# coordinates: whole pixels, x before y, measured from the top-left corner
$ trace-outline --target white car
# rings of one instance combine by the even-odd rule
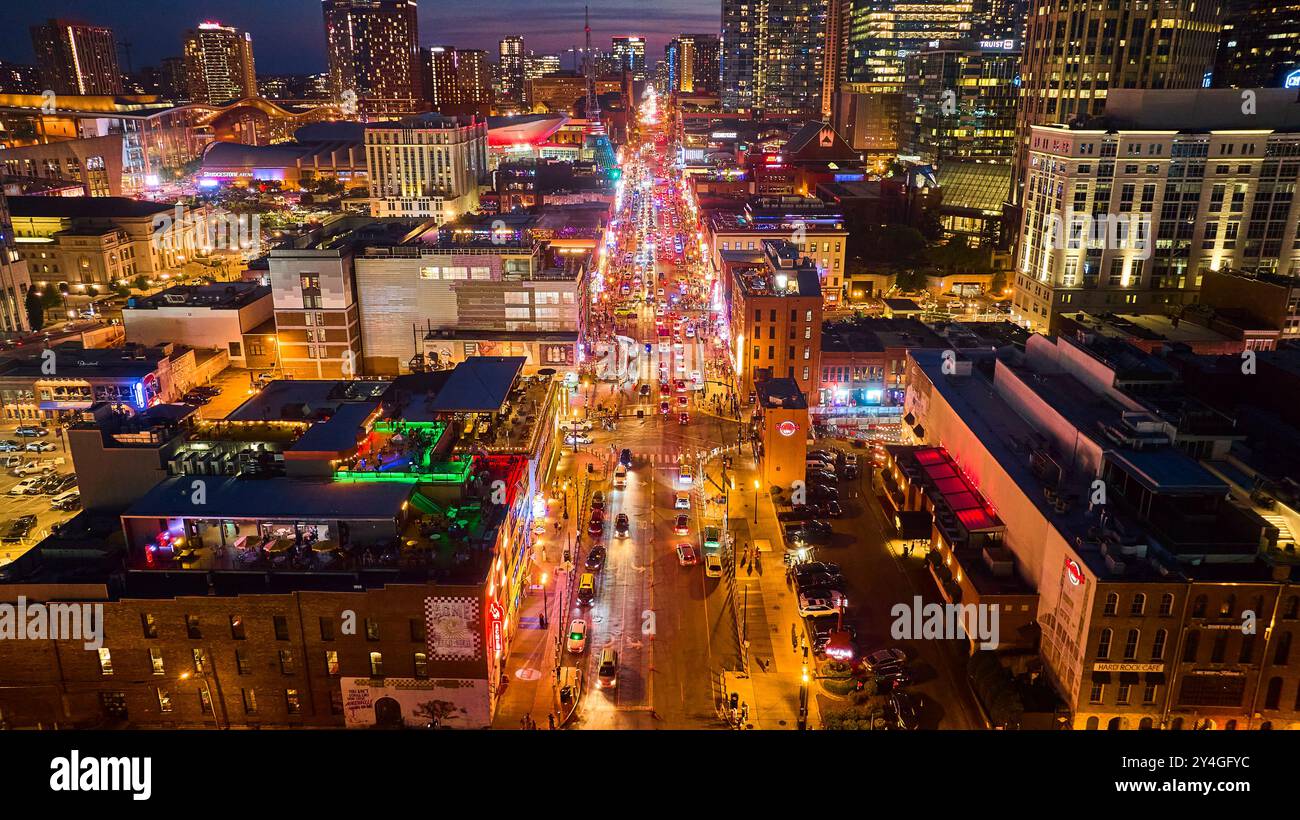
[[[669,352],[669,345],[667,341],[661,340],[658,344],[658,350],[661,354]]]
[[[690,494],[685,492],[678,492],[675,496],[674,509],[690,509]]]
[[[723,570],[720,555],[714,552],[706,553],[704,563],[706,577],[721,578]]]
[[[33,495],[39,493],[39,487],[44,478],[41,477],[30,477],[18,483],[7,492],[11,495]]]
[[[577,445],[583,445],[592,443],[591,437],[580,433],[578,434],[570,434],[565,437],[565,444],[570,446]]]
[[[676,364],[676,370],[680,372],[685,372],[687,368],[685,358],[678,358]]]
[[[0,452],[16,452],[22,450],[22,445],[11,440],[0,441]]]
[[[799,616],[804,617],[813,617],[834,615],[839,613],[842,607],[847,609],[848,603],[847,598],[838,590],[820,588],[807,590],[798,596]]]
[[[53,451],[56,449],[55,445],[45,441],[34,441],[26,444],[24,448],[26,451],[37,452],[48,452]]]
[[[588,420],[574,420],[561,423],[561,429],[567,432],[573,432],[590,431],[593,427],[593,423]]]
[[[587,638],[588,626],[585,620],[580,618],[572,620],[567,637],[567,648],[570,653],[575,654],[580,654],[585,651],[587,644]]]

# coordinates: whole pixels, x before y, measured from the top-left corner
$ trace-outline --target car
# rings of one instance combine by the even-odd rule
[[[36,495],[40,493],[41,477],[29,477],[19,482],[7,492],[11,495]]]
[[[598,664],[597,683],[598,688],[605,689],[615,688],[617,684],[617,677],[619,664],[617,651],[608,647],[602,650]]]
[[[34,441],[26,444],[24,450],[31,452],[48,452],[53,451],[57,448],[52,443],[45,441]]]
[[[660,396],[667,396],[671,395],[672,390],[671,386],[666,379],[660,379]],[[665,366],[661,362],[661,367]]]
[[[641,397],[648,397],[650,394],[650,385],[643,383],[638,387],[638,392]]]
[[[837,488],[819,483],[812,483],[807,486],[807,494],[809,498],[815,501],[821,501],[828,502],[834,500],[838,500],[839,494]]]
[[[211,397],[193,392],[188,392],[182,398],[182,403],[194,406],[201,406],[210,403]]]
[[[80,496],[79,491],[75,488],[54,496],[51,500],[50,508],[63,511],[68,511],[77,509],[80,505]]]
[[[591,507],[593,511],[599,510],[600,511],[604,510],[606,502],[603,491],[598,490],[593,493],[591,500]]]
[[[580,654],[585,651],[587,644],[587,638],[588,626],[586,621],[580,618],[576,618],[571,621],[566,642],[568,651],[573,654]]]
[[[822,470],[810,469],[806,471],[806,481],[811,482],[816,482],[830,486],[839,480],[836,474]]]
[[[659,413],[666,415],[670,412],[670,406],[668,401],[664,400],[659,403]]]
[[[591,421],[575,419],[561,424],[560,428],[566,432],[577,433],[593,430],[593,425]]]
[[[674,505],[674,509],[690,509],[690,494],[687,492],[678,492],[675,494]]]
[[[843,593],[845,584],[844,576],[815,573],[796,577],[795,582],[796,591],[801,593],[821,589],[837,591]]]
[[[676,370],[680,372],[684,372],[687,368],[685,358],[678,358],[676,362]]]
[[[20,477],[31,476],[43,476],[54,471],[54,467],[50,464],[43,462],[31,461],[14,468],[11,472],[12,475]]]
[[[676,392],[681,393],[685,393],[687,390],[687,386],[685,381],[681,379],[677,379],[674,384]]]
[[[685,514],[681,514],[676,517],[674,528],[675,533],[679,535],[686,535],[689,531],[689,517]]]
[[[45,428],[28,426],[20,426],[15,431],[15,435],[26,438],[44,437],[49,435],[49,431]]]
[[[616,517],[615,522],[615,534],[619,537],[627,537],[629,533],[630,525],[629,519],[627,515],[623,513],[619,513]]]
[[[683,542],[676,545],[676,552],[679,564],[682,566],[691,566],[697,564],[699,560],[694,544]]]
[[[580,605],[589,605],[594,601],[595,593],[595,576],[591,573],[584,573],[580,579],[577,595],[577,599]]]
[[[805,576],[819,574],[832,577],[841,577],[841,570],[838,564],[831,562],[825,562],[815,561],[801,564],[793,568],[793,570],[796,580]]]
[[[16,543],[26,540],[37,522],[37,517],[31,514],[24,515],[14,520],[7,531],[3,535],[3,542],[8,543]]]
[[[22,449],[22,445],[12,440],[4,440],[0,442],[0,452],[15,452]]]
[[[857,454],[850,453],[844,455],[844,463],[846,468],[854,467],[855,468],[859,466],[859,462]]]
[[[593,572],[600,570],[606,561],[607,551],[604,546],[598,544],[591,547],[584,563],[586,569]]]
[[[590,536],[600,536],[603,532],[603,522],[593,517],[588,526],[587,531]]]
[[[798,594],[798,608],[800,617],[819,617],[825,615],[835,615],[848,606],[847,598],[842,591],[823,587],[805,589]]]
[[[687,338],[693,338],[695,335],[695,329],[693,325],[687,325],[685,330],[685,334]]]
[[[856,629],[850,625],[840,625],[827,619],[813,618],[806,621],[807,626],[811,636],[811,646],[814,652],[819,655],[823,654],[830,637],[837,631],[842,631],[847,633],[851,642],[856,641],[857,635]]]
[[[619,458],[619,463],[624,467],[629,468],[632,466],[633,456],[631,450],[628,448],[623,448],[620,453]]]
[[[808,458],[817,458],[832,465],[836,463],[840,454],[836,451],[827,449],[817,449],[808,451]]]
[[[863,663],[871,672],[884,667],[905,665],[907,660],[906,654],[900,648],[892,647],[875,650],[864,655]]]
[[[690,417],[688,412],[683,411],[678,413],[678,421],[679,425],[688,425],[689,423]]]
[[[705,555],[705,573],[706,577],[719,578],[723,575],[723,569],[721,559],[719,553],[711,552]]]
[[[565,435],[564,444],[570,446],[592,444],[592,438],[584,434],[580,433],[578,434]]]
[[[869,674],[875,678],[879,687],[888,691],[892,691],[907,685],[911,682],[910,673],[904,664],[894,664],[868,669]]]
[[[919,715],[919,707],[920,695],[912,695],[903,691],[895,691],[890,695],[889,706],[899,728],[907,730],[915,730],[920,728]]]
[[[593,506],[591,511],[590,520],[594,522],[603,522],[605,517],[604,512],[604,506],[603,504],[598,508]]]
[[[661,339],[658,344],[658,352],[662,354],[667,354],[670,350],[669,342],[665,339]]]
[[[793,543],[819,545],[828,545],[832,538],[832,533],[814,529],[807,529],[806,524],[816,523],[818,522],[805,522],[805,525],[787,527],[784,534],[787,541]]]

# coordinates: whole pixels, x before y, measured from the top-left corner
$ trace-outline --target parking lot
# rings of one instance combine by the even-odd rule
[[[37,495],[11,495],[9,491],[22,481],[23,477],[14,475],[14,467],[6,467],[0,473],[0,495],[3,499],[3,512],[0,516],[0,537],[7,533],[11,522],[30,513],[38,518],[27,538],[16,543],[0,543],[0,565],[11,561],[49,534],[50,527],[75,515],[75,510],[62,511],[51,509],[51,495],[42,493]],[[15,431],[19,425],[13,422],[0,423],[0,441],[13,441],[21,447],[30,442],[46,442],[54,446],[54,450],[46,452],[29,452],[24,450],[2,453],[0,456],[20,456],[25,464],[35,462],[53,467],[53,474],[66,475],[73,473],[73,464],[67,449],[66,440],[59,436],[57,430],[51,427],[48,436],[34,438],[17,436]]]

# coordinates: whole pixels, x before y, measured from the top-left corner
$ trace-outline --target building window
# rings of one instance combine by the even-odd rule
[[[1142,702],[1145,705],[1150,705],[1155,703],[1158,686],[1153,683],[1148,683],[1144,686]]]
[[[1163,660],[1165,647],[1167,640],[1167,631],[1162,629],[1155,632],[1154,642],[1152,647],[1151,660]]]
[[[1162,594],[1159,611],[1159,615],[1163,617],[1170,616],[1172,613],[1174,598],[1173,594],[1169,593]]]
[[[370,671],[372,677],[383,677],[383,664],[382,653],[376,651],[370,653]]]
[[[289,640],[289,629],[287,616],[273,616],[273,627],[276,640],[283,641]]]
[[[213,714],[213,705],[210,690],[206,687],[202,687],[197,692],[200,703],[200,708],[202,714],[209,715]]]
[[[422,643],[426,642],[425,622],[421,619],[409,619],[410,637],[411,642]]]
[[[1275,653],[1274,665],[1281,666],[1286,666],[1289,661],[1289,651],[1293,633],[1285,632],[1279,635],[1277,646]]]
[[[1112,637],[1112,630],[1108,629],[1103,629],[1100,634],[1098,643],[1097,656],[1098,659],[1108,659]]]
[[[1142,616],[1144,613],[1146,596],[1142,593],[1137,593],[1132,600],[1130,608],[1130,616]]]
[[[1115,615],[1117,612],[1119,597],[1117,593],[1112,592],[1106,596],[1103,614],[1109,616]]]
[[[1093,704],[1098,704],[1102,703],[1104,695],[1104,685],[1099,683],[1093,683],[1090,691],[1089,702]]]
[[[369,641],[378,641],[380,638],[379,625],[377,621],[367,618],[365,621],[365,625],[366,639]]]
[[[173,711],[173,705],[169,690],[162,688],[157,688],[157,695],[160,711],[164,713],[169,713]]]
[[[107,647],[101,647],[98,652],[101,670],[101,675],[106,676],[113,676],[113,670],[111,652]]]
[[[241,694],[244,711],[246,715],[254,715],[258,712],[256,699],[255,690],[251,688],[241,688]]]
[[[332,677],[340,674],[339,660],[337,651],[331,650],[327,650],[325,653],[326,674]]]
[[[236,649],[235,654],[237,674],[242,675],[247,675],[251,673],[246,650],[240,649]]]
[[[195,675],[203,675],[206,670],[206,659],[205,650],[201,648],[196,648],[192,650],[192,661]]]
[[[232,639],[237,640],[244,640],[246,636],[244,624],[242,620],[242,616],[236,615],[230,616],[230,623]]]
[[[413,659],[414,673],[414,677],[423,679],[427,677],[427,655],[423,652],[416,652]]]
[[[294,668],[294,663],[292,650],[283,649],[278,652],[281,671],[282,675],[293,675],[295,671]]]
[[[149,652],[152,674],[158,676],[165,675],[165,669],[161,649],[155,648],[150,648]]]
[[[158,635],[156,619],[152,614],[141,613],[141,619],[143,634],[146,639],[156,639]]]
[[[1136,629],[1130,629],[1127,634],[1124,652],[1124,660],[1132,660],[1136,658],[1140,632]]]
[[[334,641],[334,623],[332,618],[322,617],[319,620],[321,641]]]
[[[1117,705],[1128,705],[1130,700],[1131,685],[1127,684],[1119,684],[1117,691]]]
[[[298,690],[294,689],[285,689],[286,708],[287,714],[294,715],[301,714],[301,703]]]
[[[1199,646],[1199,632],[1192,631],[1188,633],[1186,642],[1184,648],[1183,663],[1192,663],[1196,662]]]
[[[187,634],[190,639],[202,639],[199,616],[195,615],[186,615],[186,626]]]

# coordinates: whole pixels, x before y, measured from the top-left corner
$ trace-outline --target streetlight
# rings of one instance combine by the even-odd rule
[[[755,493],[754,498],[754,522],[757,523],[758,519],[758,494],[760,483],[758,479],[754,479],[753,484]]]

